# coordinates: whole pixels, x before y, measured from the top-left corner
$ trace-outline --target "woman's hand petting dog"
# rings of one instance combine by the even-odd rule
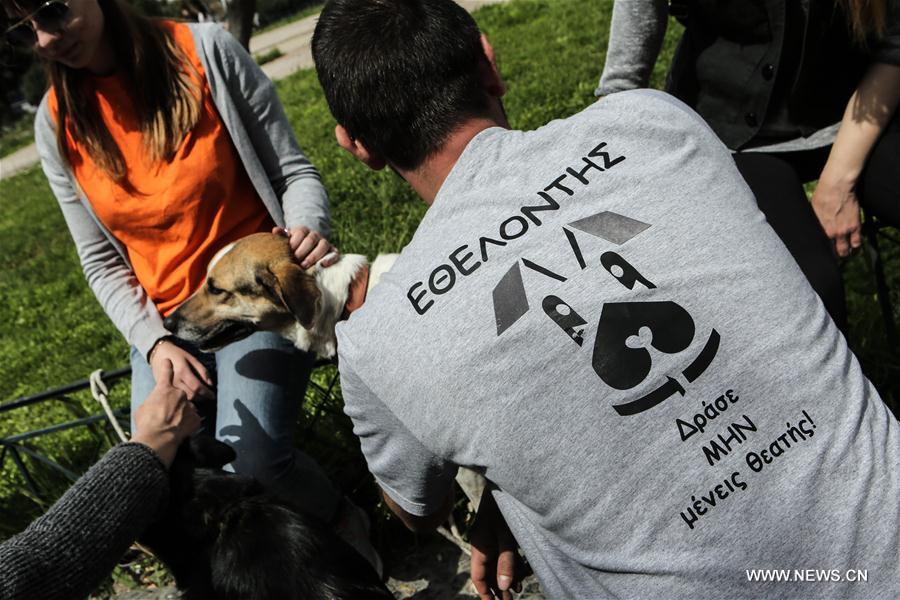
[[[289,230],[279,227],[273,228],[272,233],[288,237],[291,250],[295,258],[305,270],[319,263],[323,267],[327,267],[337,262],[340,257],[339,250],[319,233],[304,226]]]
[[[512,600],[512,591],[522,592],[522,580],[532,572],[518,553],[518,545],[497,506],[490,489],[486,488],[482,496],[475,521],[470,534],[471,555],[470,568],[472,581],[481,600]]]
[[[182,442],[199,429],[201,423],[201,419],[194,405],[183,391],[174,386],[174,372],[172,363],[166,360],[161,366],[156,385],[146,400],[137,410],[134,417],[136,430],[130,441],[146,445],[155,451],[167,468],[171,466],[179,446]]]
[[[155,380],[158,384],[164,377],[164,365],[168,363],[174,372],[173,385],[184,392],[190,402],[199,398],[214,398],[215,394],[212,388],[213,384],[212,380],[203,364],[194,356],[168,339],[163,338],[154,346],[149,355],[149,363]]]

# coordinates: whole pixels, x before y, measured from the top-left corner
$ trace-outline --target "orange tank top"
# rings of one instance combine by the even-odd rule
[[[132,110],[131,93],[120,76],[93,77],[87,91],[95,95],[102,118],[125,160],[131,189],[119,185],[93,162],[85,148],[69,137],[69,160],[76,178],[100,221],[125,247],[136,277],[163,316],[168,315],[202,285],[209,261],[220,248],[246,235],[271,229],[275,224],[257,194],[213,102],[203,66],[197,55],[190,28],[181,23],[163,22],[171,31],[177,44],[192,63],[199,77],[202,105],[198,123],[183,141],[171,162],[154,164],[147,160],[137,119]],[[56,115],[56,99],[51,89],[50,104],[51,114]]]

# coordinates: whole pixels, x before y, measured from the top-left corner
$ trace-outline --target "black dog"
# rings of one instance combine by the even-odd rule
[[[171,500],[165,512],[148,529],[139,541],[148,547],[169,567],[184,598],[190,600],[296,600],[393,599],[368,562],[323,524],[300,512],[289,503],[264,490],[262,485],[253,478],[225,472],[220,468],[235,459],[234,449],[208,436],[196,436],[180,447],[171,469]]]

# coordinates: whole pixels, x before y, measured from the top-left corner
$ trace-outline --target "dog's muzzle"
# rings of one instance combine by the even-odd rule
[[[227,345],[245,338],[257,331],[256,325],[249,322],[233,320],[223,320],[216,323],[208,330],[201,328],[182,317],[177,310],[164,319],[163,323],[164,327],[178,337],[194,344],[203,352],[215,352]]]
[[[180,327],[186,322],[180,315],[177,309],[168,316],[164,318],[163,323],[164,327],[173,334],[178,335]]]

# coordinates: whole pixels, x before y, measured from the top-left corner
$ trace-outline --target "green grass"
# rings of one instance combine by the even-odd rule
[[[0,183],[0,308],[0,321],[0,399],[10,399],[85,378],[96,368],[113,368],[127,363],[127,346],[108,321],[86,285],[67,231],[41,171],[35,167],[27,172]],[[81,394],[70,401],[52,401],[0,416],[0,437],[69,420],[96,409]],[[51,457],[76,470],[81,470],[94,459],[103,444],[96,436],[80,431],[71,431],[51,436],[34,445]],[[18,476],[13,475],[9,460],[0,475],[0,506],[4,515],[14,515],[0,521],[0,535],[18,527],[20,517],[32,514],[43,504],[17,493]],[[117,389],[113,400],[121,404],[125,399]],[[7,502],[14,502],[15,512],[7,512]]]
[[[113,368],[127,364],[127,346],[103,313],[84,282],[69,236],[52,195],[37,168],[0,183],[0,226],[3,237],[0,258],[0,398],[9,399],[87,377],[94,368]],[[575,113],[592,101],[594,88],[602,66],[608,17],[611,5],[609,0],[545,2],[534,0],[516,0],[507,5],[489,6],[476,13],[480,24],[491,39],[511,90],[505,102],[514,127],[533,128],[552,118]],[[334,240],[344,251],[374,255],[381,251],[399,251],[409,240],[426,209],[404,182],[390,171],[372,173],[339,148],[333,139],[333,122],[313,71],[302,71],[278,83],[278,90],[301,144],[321,172],[332,201]],[[19,478],[8,468],[0,473],[0,510],[16,517],[5,521],[7,533],[18,528],[43,506],[21,495]],[[87,466],[99,450],[91,436],[69,433],[50,437],[42,446],[50,455],[77,468]],[[9,417],[0,417],[0,436],[68,419],[64,407],[45,404]],[[328,412],[316,427],[317,439],[328,438],[347,424],[341,417]],[[126,403],[128,385],[116,387],[115,406]],[[97,411],[88,397],[75,398],[90,412]],[[323,457],[330,456],[324,446],[313,453]]]
[[[257,64],[262,65],[272,61],[284,55],[280,48],[276,47],[267,51],[255,54],[253,57]]]
[[[0,183],[0,399],[9,399],[84,378],[95,368],[110,369],[127,364],[127,346],[102,312],[85,283],[67,231],[42,174],[36,168]],[[476,13],[476,19],[491,40],[509,90],[505,104],[513,127],[529,129],[574,113],[591,103],[605,56],[612,0],[513,0],[507,4],[489,6]],[[313,71],[302,71],[278,83],[279,92],[302,147],[320,171],[331,198],[335,242],[345,252],[369,254],[400,250],[409,240],[426,209],[404,182],[389,171],[373,173],[337,147],[333,135],[334,125]],[[302,445],[322,462],[344,489],[374,504],[374,489],[368,484],[347,422],[334,402],[311,399],[301,426]],[[851,344],[868,372],[884,393],[897,395],[899,367],[886,346],[871,279],[861,255],[844,265],[852,320]],[[0,436],[68,419],[74,414],[98,411],[84,394],[68,402],[46,403],[10,417],[0,414]],[[42,504],[22,494],[19,478],[8,468],[0,473],[0,537],[18,529],[42,509]],[[103,433],[65,433],[49,437],[40,447],[53,456],[80,471],[94,460],[106,445]],[[659,87],[681,29],[673,23],[651,82]],[[884,244],[891,289],[900,289],[900,243]],[[381,521],[375,526],[385,545],[399,546],[404,538]],[[114,406],[125,405],[128,383],[115,387]],[[315,376],[324,382],[325,372]]]

